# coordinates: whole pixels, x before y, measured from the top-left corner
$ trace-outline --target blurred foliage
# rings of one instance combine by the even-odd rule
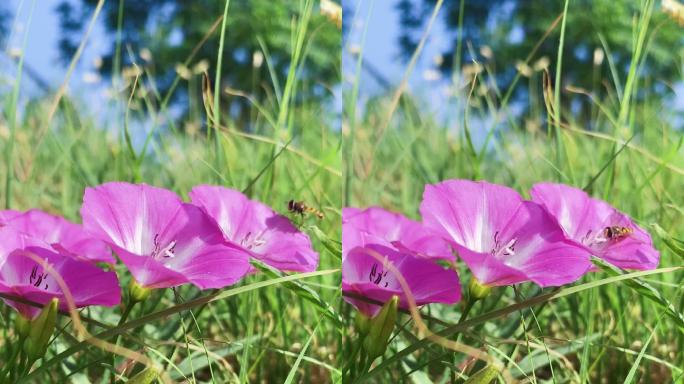
[[[450,44],[443,53],[442,70],[448,74],[475,60],[486,65],[496,75],[498,84],[505,90],[513,79],[520,66],[563,11],[564,0],[549,1],[535,0],[522,1],[510,0],[498,0],[464,1],[463,32],[459,35],[460,0],[444,1],[440,14],[450,34],[438,38]],[[640,14],[640,1],[626,0],[574,0],[569,3],[562,70],[563,87],[570,85],[585,89],[597,96],[615,91],[612,79],[614,75],[623,82],[629,71],[635,37],[631,34]],[[644,79],[640,86],[642,93],[636,96],[662,97],[673,96],[672,83],[682,80],[681,71],[684,55],[684,30],[657,6],[652,18],[647,39],[648,60],[641,62],[640,72]],[[397,0],[396,7],[399,13],[402,27],[398,42],[404,59],[408,59],[416,48],[430,13],[436,4],[436,0]],[[550,63],[549,69],[553,74],[558,50],[560,22],[540,46],[528,64],[529,68],[540,60]],[[572,110],[578,115],[585,113],[586,120],[590,119],[590,101],[586,99]],[[608,53],[603,49],[608,49],[614,62],[614,74],[606,63]],[[461,63],[455,63],[458,57],[459,38],[462,37]],[[528,89],[517,89],[517,97],[527,97]]]
[[[101,69],[104,75],[111,75],[115,67],[120,4],[124,1],[121,22],[121,68],[134,64],[145,67],[147,74],[153,77],[157,89],[163,95],[171,86],[181,64],[188,58],[224,11],[225,2],[216,0],[181,1],[177,0],[160,0],[118,1],[105,1],[101,19],[110,38]],[[251,0],[247,1],[232,1],[229,5],[221,79],[222,89],[226,87],[248,94],[262,104],[266,99],[275,104],[273,80],[266,61],[271,60],[277,82],[284,84],[292,54],[295,22],[301,17],[302,1],[285,1]],[[331,52],[339,52],[340,34],[337,26],[322,15],[317,2],[309,23],[305,49],[306,59],[299,69],[297,97],[302,99],[324,100],[332,97],[329,89],[339,82],[339,55]],[[97,0],[62,1],[57,6],[61,26],[60,47],[62,59],[68,62],[80,43],[85,28],[97,4]],[[220,24],[186,67],[201,70],[205,63],[210,63],[207,70],[213,84],[220,34]],[[248,102],[244,97],[224,95],[224,103],[233,116],[244,121],[249,113]],[[176,92],[173,101],[182,98],[185,94]],[[258,40],[263,40],[267,52],[263,51]]]
[[[5,44],[8,34],[9,23],[11,19],[11,15],[10,11],[6,8],[6,4],[0,2],[0,44]]]

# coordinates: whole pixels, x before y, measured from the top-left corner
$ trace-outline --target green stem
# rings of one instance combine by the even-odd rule
[[[122,325],[128,318],[131,312],[133,307],[137,302],[133,301],[128,305],[126,306],[122,315],[118,323],[117,322],[117,327]]]
[[[554,89],[554,121],[556,148],[556,163],[559,167],[562,163],[562,151],[561,122],[561,78],[563,54],[565,35],[566,23],[569,0],[565,0],[563,15],[561,23],[560,38],[558,49],[555,78]],[[559,173],[558,177],[561,182],[561,176]]]
[[[460,324],[466,320],[472,308],[477,300],[473,300],[473,299],[469,297],[465,304],[465,306],[458,322],[458,324]]]
[[[220,169],[222,151],[220,134],[219,128],[221,120],[220,100],[221,92],[221,76],[224,47],[227,22],[228,22],[228,11],[230,3],[230,0],[226,0],[225,3],[221,28],[218,53],[217,58],[217,63],[215,77],[214,89],[213,112],[215,140],[215,158],[217,169]],[[208,136],[212,131],[208,129]]]
[[[10,374],[13,370],[15,361],[17,357],[22,350],[25,337],[19,337],[19,343],[15,345],[12,349],[12,353],[9,359],[4,367],[0,371],[0,382],[5,382],[4,379],[9,372]]]
[[[132,309],[138,301],[130,301],[130,304],[125,307],[121,317],[118,323],[117,322],[117,327],[118,327],[125,323],[129,316],[132,311]],[[121,338],[121,334],[120,334],[116,336],[115,343],[114,343],[118,348]],[[112,355],[111,359],[112,367],[115,367],[115,364],[116,354],[112,354]]]
[[[355,366],[354,361],[354,359],[361,349],[363,338],[359,336],[354,344],[352,348],[352,352],[351,354],[348,358],[346,364],[343,366],[342,371],[343,376],[348,371],[353,370],[351,369]]]

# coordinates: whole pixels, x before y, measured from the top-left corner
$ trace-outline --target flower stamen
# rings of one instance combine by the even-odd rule
[[[517,239],[512,239],[503,246],[500,245],[499,232],[497,231],[494,235],[494,246],[491,251],[491,254],[496,257],[507,256],[511,256],[515,255],[515,247],[517,243]]]
[[[240,245],[249,250],[252,250],[252,248],[259,247],[265,244],[266,242],[262,237],[265,231],[260,232],[257,236],[252,236],[252,232],[250,230],[240,242]]]
[[[152,258],[156,258],[161,255],[165,258],[171,258],[175,257],[175,249],[177,242],[176,240],[171,241],[168,245],[163,248],[162,249],[159,240],[159,234],[155,234],[154,240],[154,249],[152,253]]]
[[[369,280],[374,284],[379,286],[383,279],[384,278],[386,277],[388,272],[383,270],[380,266],[380,268],[379,272],[378,269],[378,263],[373,263],[371,270],[369,274]],[[384,282],[384,287],[388,287],[388,282],[386,279]]]
[[[34,266],[29,277],[29,283],[35,287],[40,288],[41,284],[45,281],[45,285],[42,289],[47,290],[49,286],[48,287],[47,278],[47,273],[38,273],[38,266]]]

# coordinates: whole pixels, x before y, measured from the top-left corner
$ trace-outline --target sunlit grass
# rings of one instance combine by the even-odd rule
[[[158,94],[153,77],[143,66],[120,69],[126,76],[114,76],[108,108],[93,108],[89,101],[67,91],[32,100],[12,94],[0,95],[3,104],[11,108],[0,120],[0,149],[7,157],[6,166],[0,167],[0,179],[5,184],[0,199],[8,208],[23,210],[36,207],[78,222],[84,188],[113,180],[140,182],[171,189],[185,198],[192,187],[199,184],[219,184],[240,190],[253,199],[257,199],[288,216],[287,203],[290,199],[301,200],[323,212],[325,218],[291,216],[293,222],[310,235],[315,250],[320,254],[319,272],[301,276],[285,276],[269,270],[245,277],[241,283],[217,292],[201,292],[190,286],[155,291],[146,302],[133,308],[129,318],[117,327],[123,308],[89,308],[79,312],[86,322],[89,333],[112,343],[120,335],[119,345],[144,354],[161,366],[170,379],[204,382],[282,382],[286,377],[293,382],[328,382],[340,376],[336,364],[339,341],[339,253],[341,184],[340,137],[330,105],[297,99],[298,80],[297,69],[305,65],[308,53],[302,48],[313,36],[306,24],[313,10],[314,1],[302,1],[301,13],[293,18],[292,72],[281,81],[285,94],[275,87],[272,100],[253,101],[253,117],[248,126],[237,126],[219,100],[219,93],[233,92],[219,87],[205,89],[204,96],[191,93],[186,121],[177,120],[169,106],[170,94]],[[29,382],[108,381],[130,378],[145,367],[68,336],[73,333],[68,317],[61,316],[58,329],[45,357],[34,365]],[[170,92],[184,88],[196,91],[203,80],[201,71],[186,79],[178,77]],[[11,334],[15,312],[2,304],[0,325]],[[221,14],[206,34],[230,33],[230,25],[220,25]],[[131,276],[121,264],[115,267],[123,288]],[[193,68],[192,58],[178,58],[178,62]],[[20,89],[21,66],[15,78],[16,90]],[[91,111],[104,109],[110,111],[105,118]],[[0,336],[0,352],[5,350],[7,339]],[[241,90],[239,97],[249,97],[249,90]],[[126,47],[121,47],[119,54],[126,55]]]
[[[660,272],[646,277],[615,280],[614,271],[593,272],[563,291],[542,290],[531,284],[496,289],[488,299],[476,305],[468,321],[456,326],[463,306],[431,305],[421,311],[430,330],[483,350],[504,362],[511,376],[529,382],[682,382],[684,378],[684,330],[680,321],[684,303],[682,292],[684,253],[675,239],[684,239],[684,140],[666,101],[648,99],[638,84],[655,80],[640,73],[637,67],[649,61],[647,38],[654,28],[648,23],[655,3],[646,0],[635,17],[634,30],[623,31],[634,36],[632,66],[626,79],[607,78],[600,95],[579,89],[554,87],[564,83],[563,73],[546,72],[533,51],[523,62],[530,70],[516,75],[512,88],[500,89],[488,63],[464,63],[450,85],[453,96],[439,112],[409,90],[399,97],[397,92],[374,96],[360,109],[355,91],[345,101],[348,110],[363,112],[346,115],[345,127],[351,127],[344,140],[353,142],[346,157],[348,205],[361,207],[378,205],[419,220],[418,208],[425,184],[452,178],[483,179],[510,186],[529,198],[528,191],[535,182],[556,181],[578,186],[627,213],[650,232],[661,255]],[[451,351],[427,339],[406,314],[398,318],[394,338],[383,358],[378,360],[364,378],[379,382],[461,382],[485,365],[462,353]],[[589,99],[595,106],[596,113],[588,128],[570,109],[559,109],[573,98]],[[563,23],[561,14],[543,38],[562,46],[562,28],[574,28]],[[530,91],[528,99],[512,101],[510,97],[519,87]],[[352,345],[356,340],[352,318],[348,318],[349,335],[344,346]],[[524,112],[522,125],[509,108],[514,101]],[[459,271],[462,283],[467,284],[471,274],[462,266]],[[358,85],[360,65],[349,82],[351,90]],[[582,12],[570,1],[566,12]],[[380,22],[379,16],[371,14],[366,23]],[[596,65],[611,66],[609,59]]]

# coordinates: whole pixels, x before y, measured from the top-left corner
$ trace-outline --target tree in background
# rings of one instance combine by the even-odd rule
[[[528,0],[481,0],[464,2],[462,36],[458,36],[461,0],[444,1],[440,12],[451,35],[439,37],[450,42],[440,66],[445,73],[452,73],[475,60],[486,65],[495,72],[499,89],[506,89],[517,72],[530,69],[520,64],[531,52],[563,10],[564,1]],[[574,0],[569,2],[562,68],[563,87],[570,85],[584,89],[597,95],[614,92],[613,75],[623,83],[629,70],[633,47],[632,31],[640,12],[640,2],[632,0]],[[648,58],[640,64],[641,78],[646,80],[639,87],[643,95],[665,97],[672,94],[672,83],[682,80],[681,68],[684,55],[684,35],[681,28],[656,6],[650,26],[647,40]],[[402,26],[399,42],[403,57],[408,59],[416,47],[426,21],[437,0],[396,0]],[[529,68],[541,58],[546,58],[550,73],[554,72],[559,40],[560,22],[555,30],[540,46],[529,64]],[[590,121],[590,101],[585,97],[572,98],[572,105],[575,116],[583,116],[582,121]],[[516,94],[519,98],[528,95],[527,87],[519,87]],[[614,67],[612,74],[607,58],[608,51]],[[461,38],[461,53],[457,52]]]
[[[0,4],[0,46],[6,44],[6,40],[8,36],[8,31],[9,23],[11,18],[11,14],[7,8],[6,9],[6,4]]]
[[[184,67],[180,66],[191,54],[224,11],[225,2],[216,0],[115,0],[105,2],[101,17],[111,40],[100,71],[109,76],[116,69],[117,39],[120,21],[121,45],[120,63],[121,69],[134,63],[145,67],[147,73],[153,77],[156,87],[163,96],[179,72],[183,76]],[[302,1],[251,0],[247,1],[232,1],[229,7],[221,76],[222,88],[228,87],[250,95],[262,104],[275,105],[274,82],[283,85],[289,69],[293,40],[293,18],[301,18]],[[300,100],[320,101],[330,98],[330,90],[339,80],[339,56],[330,52],[339,52],[340,34],[336,25],[314,8],[308,27],[307,40],[304,45],[306,60],[299,69],[297,95]],[[82,33],[96,5],[98,0],[62,0],[57,9],[60,16],[61,31],[60,49],[63,60],[69,60],[81,41]],[[196,68],[197,63],[209,64],[208,73],[213,84],[218,51],[220,26],[199,49],[187,68]],[[243,97],[223,95],[223,108],[243,124],[249,121],[248,101]],[[190,95],[186,92],[176,92],[172,100],[178,101],[187,96],[191,99],[202,99],[197,95]],[[270,59],[276,80],[271,78],[267,63]],[[119,9],[122,4],[123,13],[120,19]]]

